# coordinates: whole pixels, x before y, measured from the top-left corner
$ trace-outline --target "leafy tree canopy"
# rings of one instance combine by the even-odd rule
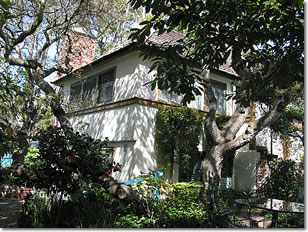
[[[151,28],[157,30],[159,34],[173,30],[181,31],[186,37],[171,45],[164,44],[160,46],[142,47],[145,55],[150,58],[163,58],[154,60],[154,65],[158,70],[162,70],[153,82],[163,89],[169,89],[173,92],[185,94],[184,101],[194,100],[194,94],[200,93],[200,88],[195,87],[194,82],[202,82],[199,77],[201,72],[205,69],[218,69],[221,65],[226,64],[229,58],[232,67],[240,77],[240,81],[236,83],[238,88],[236,99],[245,105],[249,105],[251,101],[261,101],[269,104],[281,96],[282,92],[293,90],[294,85],[298,89],[297,83],[303,83],[304,67],[304,6],[302,0],[278,0],[274,1],[262,0],[255,1],[219,0],[215,1],[187,0],[164,1],[160,0],[148,1],[132,0],[131,2],[135,8],[142,6],[149,12],[153,13],[153,18],[142,23],[143,27],[135,31],[131,37],[142,44],[151,33]]]
[[[53,113],[58,119],[62,125],[71,126],[59,99],[55,98],[55,89],[44,79],[52,74],[60,73],[64,74],[70,72],[72,67],[68,66],[64,67],[63,63],[68,65],[71,57],[67,54],[62,65],[58,63],[58,59],[61,46],[61,40],[68,37],[76,28],[82,28],[87,33],[95,37],[100,43],[100,49],[104,51],[119,43],[127,37],[127,32],[137,17],[136,11],[131,9],[127,2],[118,0],[106,1],[91,0],[87,1],[81,0],[28,0],[22,1],[4,0],[0,0],[0,42],[1,50],[0,57],[11,65],[21,67],[27,74],[29,80],[54,99],[49,103]],[[67,45],[68,54],[72,53],[71,45]]]
[[[304,144],[304,99],[302,98],[298,98],[297,100],[289,104],[285,112],[283,112],[279,118],[271,125],[271,129],[275,132],[279,134],[283,139],[290,137],[293,137],[301,139],[303,146]]]
[[[209,112],[206,119],[206,129],[213,140],[213,147],[203,163],[203,180],[209,182],[214,179],[214,184],[218,185],[221,175],[221,165],[223,157],[230,151],[235,150],[247,144],[261,131],[272,124],[285,110],[288,104],[297,98],[303,96],[304,90],[304,5],[302,0],[213,0],[209,1],[201,0],[131,0],[132,5],[136,8],[142,6],[154,16],[150,19],[141,23],[142,28],[134,30],[130,37],[137,42],[143,58],[153,60],[151,70],[157,70],[157,75],[151,84],[152,88],[167,89],[171,92],[184,95],[183,103],[189,102],[195,99],[195,95],[201,94],[204,90],[209,103]],[[234,71],[234,82],[237,91],[231,96],[238,103],[235,111],[223,128],[218,128],[216,118],[217,102],[210,85],[210,71],[220,69],[222,65]],[[184,37],[170,43],[166,42],[162,44],[152,43],[148,39],[153,30],[160,34],[174,30],[182,33]],[[253,102],[264,103],[268,106],[267,111],[257,120],[249,120],[249,125],[242,134],[236,135],[247,121],[251,106]]]

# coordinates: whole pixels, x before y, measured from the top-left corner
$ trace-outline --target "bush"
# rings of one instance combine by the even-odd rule
[[[79,201],[82,195],[82,191],[93,185],[98,184],[103,182],[103,177],[107,176],[106,172],[110,172],[113,167],[110,158],[109,154],[102,153],[102,147],[106,146],[106,141],[96,140],[85,134],[74,133],[70,128],[56,128],[50,127],[46,130],[42,131],[35,138],[39,143],[39,148],[30,150],[25,158],[25,167],[27,175],[27,182],[37,189],[46,190],[48,199],[45,203],[40,199],[36,197],[28,200],[28,205],[26,205],[24,214],[32,218],[30,223],[25,222],[26,225],[33,227],[40,227],[41,224],[47,227],[58,227],[60,222],[65,219],[64,212],[73,212],[71,205],[79,204],[83,207],[79,208],[83,213],[86,209],[83,201]],[[97,207],[94,211],[103,212],[103,205],[96,205],[94,204],[90,207]],[[34,209],[37,207],[41,208],[37,215]],[[68,221],[66,219],[63,226],[67,226]],[[75,200],[71,200],[74,196]],[[101,224],[101,220],[97,223]],[[54,210],[51,213],[50,209]],[[80,226],[85,226],[81,223]],[[107,214],[104,210],[106,216]]]
[[[63,201],[53,198],[42,198],[37,195],[28,195],[25,199],[22,211],[19,215],[18,220],[18,224],[20,228],[52,228],[56,227],[61,228],[113,228],[118,217],[128,214],[129,210],[127,204],[111,196],[107,191],[107,190],[100,186],[97,186],[87,190],[87,192],[73,194],[71,200]],[[60,206],[61,209],[58,221],[57,220],[57,213]]]
[[[200,183],[176,183],[171,185],[161,180],[155,178],[147,177],[143,182],[135,186],[137,193],[141,193],[137,202],[128,202],[119,200],[110,195],[104,187],[95,185],[87,189],[83,192],[72,194],[70,200],[64,201],[54,198],[41,198],[35,195],[27,196],[18,222],[20,228],[49,228],[53,227],[66,228],[202,228],[227,227],[229,220],[228,216],[222,214],[226,208],[225,202],[219,201],[216,209],[211,209],[206,199],[202,197],[202,191],[203,185]],[[158,189],[161,195],[166,197],[158,201],[153,199],[152,190]],[[58,210],[61,206],[61,211]],[[57,212],[60,212],[59,217]]]
[[[160,209],[158,217],[158,222],[160,227],[175,228],[196,228],[209,227],[209,214],[206,210],[204,202],[201,202],[200,197],[200,192],[203,185],[196,183],[187,183],[181,182],[181,183],[173,183],[169,189],[168,199],[160,205]]]
[[[266,179],[263,185],[259,187],[256,191],[258,195],[279,199],[298,202],[299,187],[301,183],[302,174],[301,176],[302,170],[299,169],[294,161],[290,160],[283,160],[279,159],[277,160],[271,161],[270,166],[270,175]]]
[[[150,218],[143,216],[137,216],[132,214],[128,214],[119,218],[115,223],[115,227],[120,228],[151,228],[155,227],[155,226]]]
[[[120,217],[116,222],[116,227],[127,228],[201,228],[224,227],[230,222],[228,216],[224,216],[220,213],[225,210],[226,205],[219,203],[216,210],[210,209],[208,200],[203,195],[203,189],[204,187],[202,183],[188,183],[184,182],[171,184],[159,179],[151,177],[143,177],[144,181],[136,184],[134,188],[139,195],[139,199],[135,208],[130,214]],[[154,200],[154,190],[159,190],[160,200]],[[216,222],[212,220],[219,219],[220,221]]]

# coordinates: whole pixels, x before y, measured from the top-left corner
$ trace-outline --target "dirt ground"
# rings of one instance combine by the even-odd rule
[[[0,228],[17,228],[17,215],[22,209],[22,207],[23,201],[16,198],[0,198]]]

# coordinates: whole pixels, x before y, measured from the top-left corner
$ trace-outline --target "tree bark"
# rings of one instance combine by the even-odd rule
[[[208,188],[208,185],[211,184],[218,188],[221,177],[223,154],[224,149],[223,148],[223,144],[222,144],[214,146],[211,150],[209,154],[207,154],[202,163],[203,174],[202,175],[203,181],[205,185],[205,188]]]

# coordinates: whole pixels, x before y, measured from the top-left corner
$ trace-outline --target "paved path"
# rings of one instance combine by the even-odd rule
[[[22,209],[22,207],[23,201],[16,198],[0,198],[0,228],[17,228],[17,215]]]

